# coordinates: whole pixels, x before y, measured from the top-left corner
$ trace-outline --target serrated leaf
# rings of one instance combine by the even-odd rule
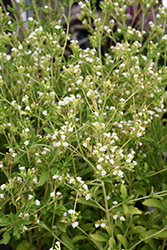
[[[117,236],[118,240],[122,243],[125,248],[127,248],[128,244],[128,242],[126,238],[122,235],[121,234],[117,234]]]
[[[0,239],[0,244],[8,245],[7,244],[9,243],[10,239],[10,235],[8,231],[5,231],[2,236],[3,237],[1,241]]]
[[[70,247],[70,248],[74,249],[74,245],[72,240],[70,239],[68,235],[63,233],[61,237],[64,243]]]
[[[98,234],[91,234],[90,236],[96,241],[103,242],[107,241],[105,240],[107,239],[102,236]]]
[[[167,211],[167,207],[166,209],[165,207],[162,203],[162,202],[156,199],[149,199],[145,200],[142,204],[146,206],[156,207],[161,209],[165,211]]]
[[[142,214],[142,213],[138,208],[131,206],[129,206],[128,209],[128,213],[133,214]]]
[[[58,229],[65,233],[66,232],[67,224],[62,222],[57,222],[57,225]]]
[[[49,175],[49,171],[48,170],[44,170],[41,175],[40,178],[40,180],[39,180],[41,187],[47,180]]]
[[[78,235],[76,236],[72,239],[73,243],[74,243],[81,240],[87,239],[87,236],[82,235]]]

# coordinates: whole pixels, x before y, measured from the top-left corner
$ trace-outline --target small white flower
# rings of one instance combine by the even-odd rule
[[[106,175],[106,173],[107,173],[104,169],[101,173],[102,176]]]
[[[45,110],[41,113],[45,116],[47,115],[47,110]]]
[[[79,225],[78,221],[74,222],[72,222],[72,227],[75,228]]]
[[[56,175],[55,175],[51,178],[56,179],[60,176]]]
[[[25,131],[26,133],[30,131],[29,128],[26,128]]]
[[[101,227],[103,228],[107,225],[105,223],[101,223]]]
[[[116,205],[119,203],[117,201],[113,201],[113,204]]]
[[[90,199],[90,195],[88,193],[85,197],[86,200],[89,200]]]
[[[59,196],[61,195],[61,192],[57,192],[56,195]]]
[[[33,195],[29,194],[28,197],[28,198],[30,201],[33,197]]]
[[[36,199],[35,203],[38,207],[40,205],[40,201]]]
[[[0,196],[1,200],[2,199],[4,198],[4,194],[1,193]]]
[[[95,228],[98,228],[99,226],[99,224],[97,222],[95,225]]]
[[[65,218],[67,216],[67,212],[64,212],[63,215]]]
[[[25,170],[25,167],[22,166],[18,169],[22,171],[23,170]]]
[[[113,219],[116,220],[118,216],[117,215],[113,215]]]
[[[50,195],[50,197],[55,197],[55,192],[51,192]]]
[[[60,25],[56,25],[55,28],[56,29],[60,29],[62,27]]]
[[[22,50],[23,48],[24,47],[20,44],[18,48],[20,49],[18,50]]]
[[[26,111],[30,111],[30,107],[28,106],[26,106],[25,109]]]
[[[27,139],[24,143],[25,146],[28,146],[29,142]]]
[[[67,213],[71,214],[75,214],[75,211],[72,209],[71,209],[67,211],[69,212]]]
[[[69,144],[67,142],[63,142],[62,146],[63,144],[63,147],[68,147]]]
[[[0,168],[4,167],[3,166],[3,164],[1,160],[0,162]]]
[[[125,217],[123,216],[121,216],[120,219],[121,221],[125,221]]]
[[[55,147],[59,147],[61,145],[60,141],[58,142],[53,142],[53,146]]]

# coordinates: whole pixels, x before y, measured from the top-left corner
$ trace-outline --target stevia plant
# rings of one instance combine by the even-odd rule
[[[89,1],[78,3],[82,11],[78,17],[89,32],[90,47],[84,50],[80,49],[78,41],[71,39],[70,26],[71,8],[74,1],[69,1],[68,16],[64,15],[65,2],[60,16],[53,17],[51,5],[45,7],[45,21],[36,16],[28,19],[27,37],[22,41],[15,32],[15,26],[19,27],[21,20],[15,21],[0,9],[1,30],[0,49],[0,132],[1,136],[0,189],[0,230],[3,235],[2,244],[9,244],[15,249],[78,249],[82,250],[87,248],[104,250],[139,249],[166,249],[167,225],[166,145],[166,127],[161,119],[165,111],[165,90],[167,73],[166,62],[166,54],[167,36],[165,32],[167,16],[165,9],[159,6],[153,21],[149,23],[149,30],[146,34],[143,25],[145,18],[157,1],[139,1],[143,11],[140,31],[128,25],[126,8],[133,5],[133,1],[121,1],[115,2],[107,0],[100,3],[101,13],[91,6]],[[111,39],[111,45],[103,55],[100,49],[107,39]],[[6,45],[12,46],[11,55],[8,55]],[[71,56],[64,56],[69,45]],[[66,23],[66,30],[61,25],[62,18]],[[116,30],[112,29],[116,22]],[[12,32],[6,34],[7,30]]]

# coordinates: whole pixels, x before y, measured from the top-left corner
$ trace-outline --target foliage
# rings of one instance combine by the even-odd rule
[[[69,14],[65,15],[65,4],[61,6],[61,14],[55,16],[51,6],[43,6],[45,17],[41,20],[36,10],[33,18],[29,18],[26,31],[27,35],[22,41],[18,34],[22,21],[11,17],[0,9],[1,34],[0,45],[0,135],[1,139],[0,166],[0,230],[3,234],[2,244],[10,243],[14,249],[71,249],[80,250],[88,248],[102,250],[139,249],[165,249],[167,236],[167,185],[166,140],[167,130],[161,119],[165,111],[165,88],[167,75],[166,58],[167,37],[165,30],[167,15],[163,8],[159,6],[154,20],[149,23],[149,29],[147,34],[144,29],[145,18],[157,1],[140,1],[142,12],[140,31],[128,25],[127,7],[132,5],[134,1],[105,1],[100,4],[101,13],[88,2],[78,2],[81,10],[78,18],[89,33],[90,47],[84,50],[79,47],[79,41],[71,39],[70,26],[72,1],[69,1]],[[112,44],[103,54],[101,49],[108,41]],[[7,54],[7,45],[11,47],[11,55]],[[67,24],[65,29],[61,24],[62,19]],[[72,54],[65,58],[67,50]]]

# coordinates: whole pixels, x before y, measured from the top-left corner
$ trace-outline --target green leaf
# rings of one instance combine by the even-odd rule
[[[121,192],[123,200],[126,200],[127,196],[127,190],[125,186],[125,185],[122,184],[121,187]]]
[[[25,156],[25,151],[24,153],[22,152],[18,154],[17,154],[15,158],[14,157],[14,162],[17,162],[24,154]]]
[[[113,247],[111,248],[116,249],[116,243],[114,239],[112,238],[110,238],[109,241],[110,247]]]
[[[11,220],[5,217],[1,218],[0,219],[0,226],[7,226],[11,224]]]
[[[113,234],[113,233],[111,228],[109,226],[105,226],[105,228],[108,233],[111,238]]]
[[[107,239],[102,236],[98,234],[91,234],[90,236],[96,241],[103,242],[107,240]]]
[[[48,128],[43,128],[46,133],[50,134],[54,133],[52,132],[54,131]]]
[[[47,180],[49,175],[49,171],[48,170],[44,170],[41,175],[40,178],[40,180],[39,180],[41,187]]]
[[[122,243],[125,248],[127,248],[128,244],[128,242],[126,238],[122,235],[121,234],[117,234],[117,236],[118,240]]]
[[[18,226],[16,225],[14,225],[13,237],[14,236],[18,237],[16,238],[19,239],[21,234]]]
[[[93,202],[89,200],[85,200],[84,198],[78,198],[77,202],[78,200],[78,204],[79,203],[90,206],[97,208],[99,208],[98,205],[97,205]]]
[[[128,234],[135,234],[144,232],[146,229],[144,227],[140,226],[135,226],[131,228],[128,232]]]
[[[17,246],[16,250],[32,250],[32,248],[31,244],[24,240],[23,241],[22,240],[18,246]]]
[[[5,231],[2,236],[4,237],[2,238],[4,239],[0,240],[0,244],[4,244],[7,245],[9,243],[10,239],[10,235],[8,231]]]
[[[87,236],[82,235],[78,235],[76,236],[72,239],[73,243],[74,243],[81,240],[87,239]]]
[[[165,211],[167,211],[167,207],[166,209],[165,207],[162,203],[162,202],[156,199],[149,199],[145,200],[142,204],[146,206],[156,207],[161,209]]]
[[[68,236],[68,235],[63,233],[61,237],[63,242],[70,247],[70,248],[75,249],[74,246],[73,242]]]
[[[146,193],[146,191],[144,187],[140,185],[138,184],[140,183],[135,183],[133,186],[133,187],[135,190],[137,194],[141,195],[145,195]]]
[[[57,221],[57,225],[58,229],[65,233],[66,232],[67,224],[66,223],[58,222]]]
[[[131,214],[142,214],[142,213],[138,208],[131,206],[129,206],[128,209],[128,213]]]

